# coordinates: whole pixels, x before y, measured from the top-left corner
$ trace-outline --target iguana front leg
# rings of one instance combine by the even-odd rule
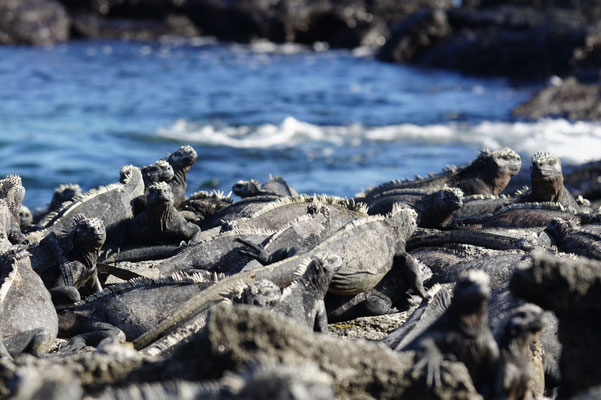
[[[423,285],[423,279],[420,272],[418,263],[412,256],[405,252],[403,252],[395,256],[393,262],[393,268],[399,268],[403,275],[404,279],[406,279],[409,286],[414,292],[423,298],[427,298],[428,296]]]
[[[256,260],[263,265],[267,265],[283,260],[292,256],[296,254],[297,250],[293,247],[285,247],[278,250],[272,253],[267,252],[263,246],[240,238],[236,238],[235,240],[240,243],[244,244],[255,252],[244,250],[239,250],[240,253],[248,256]]]
[[[63,251],[55,234],[52,231],[45,239],[46,243],[50,249],[53,253],[58,263],[60,274],[58,280],[63,284],[60,286],[74,286],[75,281],[74,280],[72,271],[69,264],[70,264]]]

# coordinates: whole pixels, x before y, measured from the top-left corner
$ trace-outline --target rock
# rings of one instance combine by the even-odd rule
[[[596,20],[601,16],[601,4],[596,0],[531,0],[526,2],[533,7],[544,9],[566,9],[575,11],[592,22]],[[513,5],[520,6],[526,3],[522,0],[463,0],[462,5],[468,7],[492,7],[500,5]]]
[[[592,119],[597,119],[601,118],[601,85],[597,84],[583,84],[572,76],[564,81],[558,86],[552,86],[545,88],[539,92],[530,100],[513,110],[515,116],[535,119],[545,117],[560,117],[567,118],[571,120]]]
[[[147,41],[157,39],[161,36],[168,35],[172,35],[184,37],[190,37],[199,36],[200,32],[196,27],[186,16],[180,15],[169,15],[162,19],[136,19],[106,18],[92,14],[79,14],[73,16],[73,29],[75,34],[80,37],[96,39],[113,39]]]
[[[314,333],[307,328],[301,327],[284,317],[259,308],[244,306],[219,306],[211,312],[206,330],[192,337],[189,342],[179,347],[168,359],[140,370],[129,379],[160,380],[175,378],[196,380],[220,378],[226,371],[241,370],[246,364],[265,358],[275,359],[284,364],[296,364],[314,361],[324,373],[331,377],[336,391],[336,397],[368,398],[372,397],[381,399],[398,398],[450,398],[460,399],[479,398],[472,384],[466,369],[461,363],[443,361],[442,385],[429,390],[421,373],[412,370],[414,352],[396,353],[381,344],[369,343],[363,340],[349,341]]]
[[[70,20],[63,6],[53,0],[4,0],[0,2],[0,45],[5,44],[22,44],[45,45],[68,40],[69,36]]]
[[[476,9],[466,8],[417,14],[395,29],[391,38],[378,55],[381,60],[409,63],[455,70],[465,73],[485,76],[498,75],[520,80],[542,80],[551,75],[566,73],[574,50],[583,44],[586,36],[586,29],[581,18],[576,14],[567,10],[551,10],[543,11],[528,7],[517,7],[504,6],[488,9]]]
[[[601,305],[601,262],[582,258],[573,259],[559,258],[543,253],[534,253],[533,262],[515,271],[510,282],[510,290],[517,296],[554,312],[559,321],[558,335],[562,348],[560,363],[561,381],[559,397],[564,398],[597,385],[601,382],[601,370],[598,366],[598,361],[601,356],[601,349],[598,345],[598,339],[601,335],[601,326],[599,318]]]

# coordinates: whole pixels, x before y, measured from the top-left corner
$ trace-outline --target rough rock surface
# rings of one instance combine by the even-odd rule
[[[22,44],[45,45],[55,42],[66,41],[69,37],[69,30],[70,22],[67,13],[62,5],[53,0],[4,0],[0,2],[0,44]]]

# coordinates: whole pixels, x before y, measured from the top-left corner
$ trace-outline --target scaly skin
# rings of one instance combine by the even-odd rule
[[[460,189],[452,188],[444,188],[439,191],[430,194],[420,190],[412,189],[399,189],[384,192],[374,197],[367,203],[369,215],[383,215],[390,212],[394,204],[399,203],[406,204],[415,210],[418,214],[418,226],[426,228],[439,228],[445,225],[452,217],[455,211],[461,208],[463,204],[463,194]]]
[[[48,351],[57,334],[57,316],[49,294],[41,280],[32,269],[28,252],[21,250],[10,250],[0,255],[0,301],[3,313],[0,329],[2,333],[4,345],[13,358],[24,351],[36,355],[40,355]]]
[[[429,327],[401,350],[417,350],[422,352],[422,361],[416,364],[416,368],[426,367],[429,372],[428,382],[433,383],[440,382],[440,363],[444,354],[450,354],[465,364],[479,393],[486,397],[489,394],[497,372],[499,357],[499,350],[488,325],[487,305],[490,294],[488,277],[483,271],[469,271],[457,282],[453,298],[447,310]]]
[[[129,238],[133,243],[150,244],[178,244],[183,241],[192,244],[199,242],[200,228],[196,225],[187,221],[174,206],[174,197],[171,191],[171,187],[165,182],[152,183],[148,189],[146,209],[135,217],[128,227]]]
[[[431,177],[418,179],[414,181],[392,181],[381,185],[356,198],[361,201],[368,201],[376,195],[385,191],[393,189],[412,188],[421,189],[430,193],[448,187],[455,187],[461,189],[466,196],[477,194],[490,195],[499,195],[507,185],[511,177],[517,174],[521,167],[521,160],[518,154],[508,148],[492,152],[484,149],[473,162],[467,166],[457,168],[453,167],[439,174]]]
[[[12,244],[23,244],[27,242],[25,236],[21,233],[20,226],[20,215],[19,215],[25,194],[25,189],[22,184],[20,176],[15,175],[9,175],[0,181],[0,199],[4,200],[10,213],[10,220],[7,231],[8,239]]]
[[[601,301],[601,262],[582,258],[575,259],[561,258],[542,253],[535,253],[532,262],[523,266],[515,271],[510,282],[510,290],[517,296],[537,304],[546,309],[554,312],[559,321],[559,340],[563,346],[560,365],[561,375],[561,383],[558,396],[568,398],[577,393],[598,385],[601,380],[601,371],[598,367],[598,362],[601,352],[597,342],[601,336],[601,324],[599,320]]]
[[[187,174],[198,158],[196,151],[190,146],[186,145],[187,146],[182,146],[177,150],[167,155],[166,160],[172,167],[175,176],[169,181],[174,197],[174,204],[177,209],[184,202],[187,186]]]
[[[281,176],[270,176],[269,181],[261,185],[257,180],[253,179],[246,181],[242,180],[237,182],[232,188],[232,192],[236,195],[242,198],[246,198],[255,196],[268,195],[286,196],[293,197],[298,195],[295,189],[290,186]]]
[[[601,234],[597,231],[580,226],[573,222],[564,220],[560,218],[555,218],[550,221],[545,230],[553,239],[554,242],[561,251],[574,254],[593,259],[601,260]]]
[[[53,233],[47,236],[38,244],[31,245],[28,250],[31,255],[31,263],[33,268],[40,276],[48,289],[68,288],[73,287],[77,289],[86,287],[93,292],[103,290],[98,280],[96,265],[100,249],[103,245],[106,238],[106,232],[102,221],[94,218],[90,219],[80,214],[74,218],[74,224],[69,230],[58,236]]]
[[[50,233],[59,234],[73,225],[75,216],[81,214],[89,218],[98,218],[103,222],[107,233],[106,247],[117,244],[120,238],[122,223],[134,216],[132,202],[144,192],[144,185],[140,170],[133,166],[124,166],[121,170],[120,182],[88,191],[83,195],[66,204],[54,213],[50,213],[44,222],[46,228],[40,231],[29,233],[26,238],[32,242],[40,241]]]

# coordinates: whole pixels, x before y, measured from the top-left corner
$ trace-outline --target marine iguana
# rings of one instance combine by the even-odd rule
[[[517,174],[521,167],[521,160],[519,155],[509,148],[505,148],[494,152],[482,150],[475,160],[467,166],[457,168],[453,166],[449,167],[440,174],[424,178],[419,177],[414,181],[394,180],[380,185],[355,197],[360,201],[370,201],[374,196],[383,192],[395,189],[411,188],[420,189],[430,193],[448,187],[460,188],[465,196],[477,194],[490,195],[499,195],[507,185],[511,177]]]
[[[25,189],[22,184],[21,178],[17,175],[9,175],[0,181],[0,199],[4,200],[10,212],[10,221],[7,232],[9,241],[13,244],[25,244],[27,241],[20,228],[20,217],[19,215],[25,194]]]
[[[150,330],[167,317],[176,313],[182,304],[222,278],[215,274],[192,274],[178,273],[168,277],[156,279],[140,278],[131,280],[121,284],[116,284],[79,302],[72,305],[58,306],[59,337],[72,338],[64,350],[72,351],[84,345],[98,346],[100,342],[112,339],[132,341],[144,333]]]
[[[503,194],[499,195],[479,195],[464,196],[462,207],[455,212],[449,225],[454,226],[460,225],[463,220],[491,214],[503,208],[515,203],[515,198]]]
[[[403,260],[405,239],[415,230],[416,213],[412,210],[398,207],[387,217],[370,217],[356,222],[352,222],[332,236],[303,255],[296,255],[279,262],[247,271],[242,271],[229,277],[210,287],[181,306],[178,312],[166,319],[153,329],[135,340],[134,345],[139,349],[145,347],[179,324],[208,309],[213,305],[221,301],[221,294],[229,292],[240,284],[267,278],[282,288],[292,281],[301,261],[309,257],[325,254],[336,254],[342,258],[343,265],[334,276],[329,290],[345,293],[355,293],[369,289],[378,283],[379,281],[394,264]],[[414,282],[410,284],[417,293],[421,284],[421,278],[416,270]],[[353,248],[348,245],[353,242],[360,243],[366,247]]]
[[[545,230],[552,238],[554,243],[561,251],[578,255],[593,259],[601,260],[601,233],[577,224],[572,221],[567,221],[560,218],[554,218],[548,224]]]
[[[544,243],[536,241],[534,237],[523,235],[519,239],[511,236],[472,230],[453,230],[449,231],[427,230],[418,230],[407,242],[407,246],[408,251],[412,251],[421,247],[430,247],[439,246],[447,244],[465,244],[483,247],[490,249],[501,250],[529,250],[538,245],[544,245]]]
[[[512,310],[501,322],[495,333],[495,339],[498,343],[500,354],[500,366],[493,390],[495,398],[518,399],[539,398],[543,396],[544,388],[543,366],[542,357],[532,354],[533,348],[541,346],[538,337],[544,326],[543,321],[543,309],[533,304],[524,304]]]
[[[405,241],[415,232],[417,215],[414,210],[395,205],[393,211],[386,216],[372,216],[350,222],[327,239],[305,253],[299,253],[281,262],[303,256],[326,252],[337,254],[343,259],[343,265],[334,276],[329,289],[330,293],[346,295],[356,294],[372,288],[384,277],[393,266],[400,265],[412,271],[413,278],[409,285],[421,295],[424,293],[419,272],[412,263],[406,264]]]
[[[53,194],[52,198],[50,203],[46,209],[38,210],[37,209],[36,214],[34,217],[34,223],[39,224],[42,220],[46,218],[47,214],[54,211],[59,209],[66,203],[70,201],[75,197],[81,196],[83,193],[81,187],[77,184],[62,184],[55,188]]]
[[[222,232],[217,232],[207,237],[203,237],[199,243],[164,261],[155,267],[164,275],[182,270],[199,269],[224,273],[228,275],[238,272],[257,257],[263,265],[278,261],[303,249],[309,249],[317,245],[336,231],[338,227],[330,223],[328,212],[326,208],[312,202],[305,206],[310,209],[315,209],[312,214],[308,213],[294,219],[277,231],[244,227]],[[244,252],[245,246],[252,246],[256,252],[251,254]],[[257,246],[253,243],[263,243]]]
[[[232,220],[237,228],[249,227],[247,228],[278,230],[285,226],[292,220],[308,213],[316,213],[322,208],[326,208],[333,231],[339,228],[354,219],[367,216],[367,209],[364,204],[358,203],[351,199],[343,199],[324,195],[318,196],[299,195],[295,197],[280,197],[249,212],[242,216],[238,214],[233,216],[225,213],[217,213],[213,218],[219,214],[220,220]],[[241,202],[237,202],[223,210],[224,212],[229,208],[235,206]],[[243,200],[258,199],[262,197],[254,197]],[[212,223],[211,227],[221,225],[221,221],[216,225]],[[315,209],[314,205],[319,203],[319,209]]]
[[[580,220],[581,216],[571,211],[558,203],[546,202],[548,203],[519,203],[507,206],[498,210],[492,214],[465,219],[459,223],[458,227],[474,229],[483,228],[532,228],[545,227],[552,218],[561,218],[576,221]]]
[[[138,214],[146,208],[147,197],[150,186],[155,183],[162,182],[170,182],[174,177],[174,171],[170,164],[164,160],[161,160],[149,165],[141,167],[141,171],[144,184],[144,193],[135,199],[134,208],[134,214]]]
[[[333,275],[342,265],[342,259],[335,255],[322,255],[307,259],[297,272],[298,278],[281,291],[281,295],[277,298],[279,288],[270,281],[260,281],[249,285],[240,291],[235,298],[238,303],[249,304],[256,304],[262,306],[268,306],[275,311],[295,319],[302,324],[319,332],[328,332],[328,321],[324,303],[324,299]]]
[[[250,241],[262,242],[275,232],[254,229],[244,230],[236,230],[221,232],[215,232],[211,236],[202,238],[200,242],[186,248],[177,254],[163,261],[155,266],[161,275],[166,276],[179,271],[186,271],[199,269],[214,272],[224,273],[228,275],[238,272],[253,258],[240,254],[240,250],[244,249],[243,245],[235,240],[240,238]],[[115,255],[115,261],[119,259]]]
[[[532,155],[531,175],[530,173],[532,189],[517,194],[518,202],[555,202],[575,211],[580,211],[581,207],[563,184],[564,181],[560,159],[547,153],[539,152]]]
[[[177,244],[183,241],[192,245],[199,241],[200,229],[198,225],[188,222],[174,206],[174,196],[168,183],[162,182],[157,182],[150,185],[147,192],[146,208],[129,223],[127,228],[129,241],[142,244],[166,244],[173,243]]]
[[[439,285],[437,284],[428,290],[428,296],[423,299],[419,305],[402,325],[390,333],[381,341],[395,351],[400,351],[421,334],[431,325],[443,315],[450,305],[452,296],[452,285]]]
[[[30,209],[26,206],[25,205],[21,205],[19,212],[19,218],[21,231],[22,230],[29,226],[33,224],[33,216]]]
[[[13,243],[9,239],[10,233],[14,226],[13,216],[7,203],[4,199],[0,199],[0,253],[5,250],[13,247]]]
[[[35,272],[39,275],[46,286],[51,292],[55,301],[59,301],[65,296],[72,301],[79,301],[79,294],[71,289],[73,287],[77,289],[85,288],[94,293],[103,289],[98,279],[96,265],[99,252],[106,239],[106,233],[103,222],[96,218],[87,218],[81,214],[76,214],[73,219],[73,225],[67,230],[58,235],[51,233],[44,238],[40,243],[29,246],[28,250],[31,255],[31,263]]]
[[[444,188],[431,194],[417,189],[398,189],[384,192],[373,197],[367,203],[369,215],[383,215],[390,212],[395,203],[400,203],[408,205],[416,211],[418,215],[417,223],[419,227],[430,228],[438,228],[444,226],[452,217],[455,211],[461,208],[463,204],[463,194],[460,189],[452,188]]]
[[[32,269],[28,252],[22,249],[13,249],[0,254],[0,300],[2,311],[2,317],[0,325],[4,344],[10,355],[14,357],[23,352],[29,352],[35,355],[40,355],[47,352],[57,335],[58,326],[57,315],[48,292],[40,278]]]
[[[196,151],[189,145],[182,146],[172,153],[166,155],[167,162],[171,165],[175,176],[169,181],[174,197],[174,204],[177,209],[182,204],[186,197],[187,181],[187,174],[198,158]]]
[[[206,230],[220,226],[224,221],[233,220],[250,216],[261,209],[267,204],[279,199],[279,196],[271,195],[259,196],[251,197],[234,202],[201,221],[200,222],[201,229],[206,231]]]
[[[81,213],[89,218],[97,218],[101,220],[106,228],[107,238],[105,247],[116,245],[119,241],[119,235],[123,232],[121,228],[123,222],[133,217],[133,201],[144,192],[144,185],[140,169],[131,165],[121,167],[120,176],[120,182],[90,190],[81,196],[76,197],[56,211],[50,214],[40,223],[45,226],[44,230],[29,233],[26,238],[31,241],[39,241],[51,233],[58,234],[72,226],[75,216]]]
[[[325,298],[328,321],[344,321],[366,316],[374,316],[398,312],[409,307],[417,296],[423,296],[423,292],[413,292],[411,285],[415,280],[414,271],[418,271],[421,278],[424,282],[431,278],[432,273],[428,267],[418,262],[408,254],[405,254],[403,263],[399,263],[402,268],[392,268],[374,288],[352,296],[340,296],[329,293]]]
[[[462,275],[455,287],[454,295],[448,308],[433,324],[404,347],[402,351],[415,350],[421,353],[421,360],[413,367],[418,370],[425,368],[428,372],[427,382],[431,385],[440,383],[440,365],[444,354],[452,355],[465,364],[479,393],[486,397],[489,393],[497,373],[499,358],[499,350],[488,324],[487,305],[490,293],[488,276],[482,271],[472,270]]]
[[[559,369],[561,349],[561,345],[558,339],[558,321],[555,315],[550,311],[545,311],[542,317],[543,329],[541,333],[537,335],[537,342],[536,346],[532,346],[534,351],[541,352],[538,342],[542,345],[543,376],[542,377],[538,367],[536,372],[532,375],[534,386],[541,388],[547,393],[551,394],[554,388],[560,384],[560,369]],[[489,304],[489,324],[493,332],[499,331],[506,317],[514,312],[514,310],[528,303],[523,300],[517,298],[509,291],[509,280],[504,283],[493,290]],[[537,393],[542,391],[537,389]]]
[[[288,184],[282,177],[270,175],[268,183],[260,184],[255,178],[248,181],[243,180],[236,182],[232,188],[232,192],[239,197],[244,198],[262,195],[272,195],[294,197],[298,195],[297,191]]]
[[[518,264],[529,259],[529,255],[522,252],[511,251],[511,252],[506,251],[501,254],[492,255],[487,257],[481,257],[471,260],[459,262],[433,275],[429,283],[452,283],[457,281],[459,277],[464,271],[475,270],[481,270],[487,273],[489,277],[489,281],[490,289],[493,290],[498,286],[508,280]]]
[[[598,385],[601,380],[601,370],[598,366],[601,349],[598,345],[598,341],[601,336],[601,324],[599,320],[601,304],[601,262],[582,258],[560,258],[542,253],[534,253],[532,262],[520,266],[514,273],[508,285],[513,294],[521,298],[535,303],[546,309],[554,312],[559,321],[558,336],[562,346],[560,365],[561,377],[561,384],[559,388],[559,396],[565,398]]]
[[[184,215],[189,221],[197,223],[204,220],[224,208],[232,204],[233,200],[230,193],[225,196],[223,192],[215,191],[210,192],[202,191],[194,193],[181,204],[180,208]]]

